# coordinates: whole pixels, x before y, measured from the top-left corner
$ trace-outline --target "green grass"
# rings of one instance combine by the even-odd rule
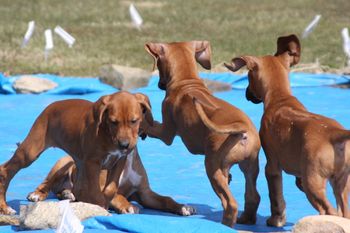
[[[246,54],[255,55],[271,54],[275,52],[276,40],[278,36],[294,33],[300,36],[303,30],[316,14],[322,14],[321,21],[311,35],[302,41],[302,63],[309,63],[318,60],[321,64],[336,68],[342,67],[345,63],[340,32],[343,27],[350,27],[350,0],[265,0],[261,1],[257,0],[199,0],[183,1],[179,0],[165,1],[133,1],[145,21],[143,27],[140,32],[131,25],[128,8],[131,1],[105,0],[62,0],[58,1],[50,0],[0,0],[0,72],[6,72],[11,74],[24,73],[55,73],[63,75],[98,76],[100,65],[112,63],[142,68],[150,70],[152,66],[152,58],[144,51],[144,43],[149,42],[164,42],[194,40],[210,40],[213,53],[212,61],[213,65],[230,60],[233,56]],[[76,44],[70,49],[58,36],[54,35],[55,48],[51,53],[49,59],[45,63],[43,50],[45,43],[43,33],[46,28],[53,28],[59,24],[77,39]],[[36,30],[27,47],[20,49],[22,39],[30,20],[36,20]]]

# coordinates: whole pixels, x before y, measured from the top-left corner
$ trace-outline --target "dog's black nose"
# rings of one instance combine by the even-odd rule
[[[129,146],[129,140],[118,140],[119,147],[122,149],[127,149]]]

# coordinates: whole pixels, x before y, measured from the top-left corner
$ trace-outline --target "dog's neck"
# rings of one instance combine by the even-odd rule
[[[176,89],[185,87],[186,86],[193,86],[193,85],[201,87],[203,86],[205,87],[204,83],[200,77],[198,76],[198,72],[196,63],[194,58],[192,59],[181,59],[181,61],[172,62],[172,66],[171,66],[168,74],[168,80],[170,80],[167,84],[167,92],[170,92]]]
[[[264,108],[265,110],[271,107],[282,106],[288,106],[292,104],[295,107],[305,108],[304,107],[292,94],[289,81],[288,74],[284,75],[280,75],[279,77],[274,77],[267,81],[270,81],[265,83],[264,84],[265,92],[263,98]]]

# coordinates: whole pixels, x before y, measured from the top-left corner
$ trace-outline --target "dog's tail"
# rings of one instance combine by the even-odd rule
[[[211,130],[217,133],[224,134],[229,134],[242,135],[247,132],[247,131],[241,128],[242,124],[240,123],[236,123],[225,125],[218,125],[209,119],[202,106],[197,99],[198,98],[193,97],[193,102],[195,106],[195,108],[197,112],[205,126],[209,128]]]
[[[335,130],[334,129],[332,133],[331,131],[331,141],[334,143],[342,143],[346,141],[346,140],[350,140],[350,130],[338,129]]]

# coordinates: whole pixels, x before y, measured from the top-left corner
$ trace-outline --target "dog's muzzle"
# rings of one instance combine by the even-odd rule
[[[262,100],[254,96],[254,95],[247,87],[246,92],[246,99],[249,101],[253,102],[254,104],[258,104],[262,102]]]

